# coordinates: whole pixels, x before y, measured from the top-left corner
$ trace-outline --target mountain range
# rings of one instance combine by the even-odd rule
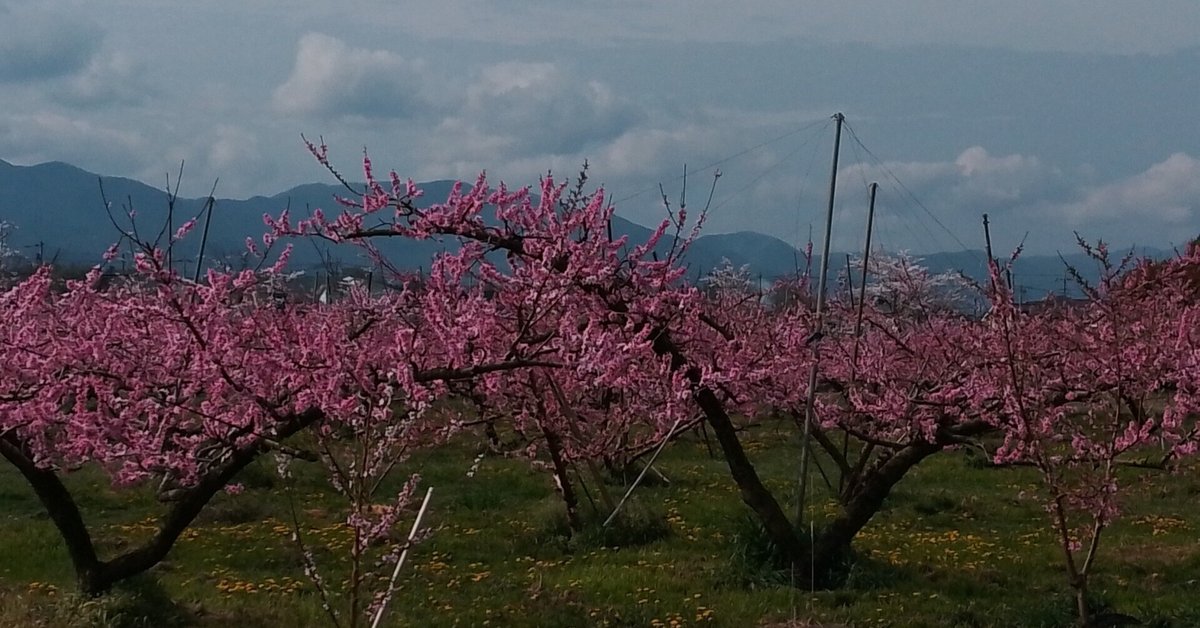
[[[124,228],[129,228],[128,207],[135,211],[134,225],[143,239],[153,240],[166,222],[169,193],[133,179],[98,175],[59,161],[23,167],[0,160],[0,219],[15,226],[8,245],[31,259],[90,265],[119,237],[113,218]],[[263,214],[276,215],[289,206],[293,216],[302,216],[318,206],[330,213],[338,207],[333,197],[346,192],[339,184],[304,184],[274,195],[239,199],[216,199],[205,256],[209,260],[235,260],[245,251],[245,238],[259,238],[265,230]],[[805,267],[803,256],[791,245],[770,235],[745,231],[734,233],[703,235],[695,241],[685,257],[689,276],[700,277],[727,259],[736,267],[746,266],[765,283]],[[1095,265],[1079,252],[1064,256],[1022,256],[1013,267],[1016,285],[1032,300],[1050,293],[1075,292],[1070,281],[1066,281],[1064,259],[1091,280],[1096,274]],[[415,270],[427,266],[434,255],[451,245],[444,242],[397,239],[379,243],[380,249],[399,268]],[[356,247],[296,242],[291,265],[302,270],[320,265],[323,254],[344,266],[365,266],[369,264]],[[935,273],[954,269],[982,282],[986,276],[986,254],[977,250],[923,254],[922,263]],[[175,226],[203,212],[206,198],[177,198],[173,209]],[[646,240],[651,229],[616,216],[613,222],[613,235],[628,235],[632,244]],[[423,182],[424,199],[434,202],[446,199],[453,181]],[[176,249],[178,260],[195,260],[198,233]],[[845,254],[831,255],[833,271],[845,269]],[[1162,258],[1171,252],[1146,249],[1138,254]]]

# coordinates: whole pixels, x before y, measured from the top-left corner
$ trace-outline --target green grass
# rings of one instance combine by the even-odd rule
[[[986,470],[962,452],[935,456],[906,477],[858,541],[845,587],[834,591],[799,591],[763,562],[764,540],[739,499],[723,461],[709,457],[703,444],[692,439],[670,446],[658,465],[672,484],[639,489],[630,515],[615,532],[601,533],[586,498],[581,507],[589,529],[571,539],[564,532],[564,515],[547,476],[519,461],[488,457],[474,478],[466,478],[476,444],[466,441],[421,454],[408,467],[436,489],[428,521],[432,536],[415,549],[391,608],[392,626],[648,626],[661,625],[1048,626],[1071,625],[1072,607],[1056,546],[1036,494],[1037,478],[1029,469]],[[0,466],[0,626],[282,626],[322,625],[323,613],[288,537],[287,512],[279,485],[266,464],[249,472],[244,495],[219,496],[161,566],[98,601],[73,596],[70,563],[54,529],[31,492],[11,467]],[[1096,603],[1158,626],[1200,626],[1200,541],[1200,517],[1194,508],[1200,477],[1193,469],[1182,475],[1130,474],[1125,516],[1107,532],[1093,586]],[[121,548],[149,533],[148,519],[159,507],[146,492],[113,491],[97,472],[88,469],[70,476],[70,485],[105,551]],[[300,510],[320,555],[326,560],[348,541],[336,517],[338,501],[312,467],[299,475]],[[795,489],[796,445],[786,429],[770,425],[743,433],[761,474],[785,501]],[[820,493],[812,506],[815,517],[832,512],[833,504]]]

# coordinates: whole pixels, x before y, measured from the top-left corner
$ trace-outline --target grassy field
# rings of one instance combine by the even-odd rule
[[[936,456],[905,479],[858,541],[859,558],[845,587],[835,591],[798,591],[762,563],[765,546],[739,499],[722,461],[709,456],[703,443],[690,436],[667,450],[658,466],[672,483],[640,489],[630,525],[608,538],[594,531],[569,540],[562,532],[564,518],[548,477],[519,461],[487,457],[474,477],[465,476],[474,455],[471,442],[424,453],[411,463],[436,490],[429,519],[432,536],[417,547],[392,606],[391,625],[412,626],[1042,626],[1071,625],[1072,608],[1059,557],[1036,494],[1036,477],[1028,469],[987,469],[965,452]],[[243,495],[221,495],[160,566],[105,598],[87,602],[73,595],[69,561],[55,530],[30,490],[9,466],[0,464],[0,626],[322,626],[324,616],[290,541],[282,493],[265,465],[247,470]],[[1093,585],[1096,603],[1159,626],[1200,626],[1200,473],[1192,468],[1178,475],[1150,472],[1130,474],[1126,515],[1108,532]],[[148,516],[158,508],[149,495],[113,491],[98,474],[84,470],[71,476],[71,486],[105,550],[113,550],[150,531]],[[349,536],[336,519],[336,501],[315,470],[301,475],[302,512],[311,536],[325,544],[324,556],[345,547]],[[763,476],[786,497],[794,481],[797,448],[789,430],[768,425],[755,429],[748,443]],[[833,507],[822,496],[813,503],[817,514]]]

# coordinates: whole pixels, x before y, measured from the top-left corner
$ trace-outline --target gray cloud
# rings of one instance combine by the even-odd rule
[[[140,133],[106,125],[81,117],[49,112],[39,112],[30,114],[12,114],[0,116],[0,145],[4,146],[9,155],[8,159],[20,163],[34,163],[63,160],[63,155],[70,155],[70,163],[104,174],[132,174],[151,160],[153,145]]]
[[[355,7],[371,20],[346,20],[344,6],[317,0],[217,0],[166,7],[158,0],[0,2],[0,158],[15,161],[65,160],[92,170],[158,182],[184,158],[197,195],[219,176],[223,195],[270,194],[302,182],[328,179],[303,150],[298,135],[325,136],[340,167],[353,173],[365,145],[378,165],[421,180],[472,177],[482,170],[513,185],[530,184],[548,170],[569,176],[588,158],[593,179],[624,200],[617,210],[645,224],[659,219],[658,182],[677,200],[681,167],[688,163],[691,205],[707,194],[710,164],[838,110],[845,111],[858,134],[928,210],[968,246],[980,245],[979,213],[992,214],[1000,241],[1029,231],[1043,250],[1069,246],[1071,230],[1162,243],[1196,226],[1194,161],[1200,141],[1193,96],[1200,46],[1200,2],[1164,0],[1153,9],[1114,0],[1019,1],[962,5],[938,0],[858,0],[820,4],[770,0],[739,4],[712,0],[623,0],[597,5],[527,0],[482,3],[465,0],[364,0]],[[797,243],[822,222],[829,134],[816,149],[794,136],[725,161],[707,231],[759,230]],[[920,252],[959,246],[876,164],[843,168],[836,236],[850,249],[861,239],[866,179],[881,180],[880,237],[885,244]],[[859,159],[847,149],[843,164]]]
[[[144,103],[156,90],[153,84],[146,80],[146,66],[128,53],[115,52],[106,54],[95,54],[86,66],[68,78],[53,93],[56,100],[76,107],[87,108],[120,105],[136,105]]]
[[[935,44],[983,46],[1042,51],[1157,53],[1200,45],[1200,5],[1193,0],[1157,0],[1151,4],[1121,0],[1007,0],[1003,2],[956,2],[949,0],[843,0],[835,3],[786,0],[758,0],[738,3],[725,0],[615,0],[603,3],[553,2],[542,0],[511,0],[484,2],[473,0],[357,0],[355,12],[372,18],[373,25],[356,21],[349,27],[360,33],[378,29],[390,34],[432,40],[544,45],[550,41],[610,47],[634,40],[709,44],[794,39],[900,46]],[[312,29],[347,21],[345,6],[323,0],[256,1],[210,0],[184,8],[190,15],[225,17],[232,14],[306,24]],[[92,11],[107,12],[116,4],[124,15],[161,8],[161,0],[107,0]]]
[[[856,162],[843,144],[843,166],[839,173],[838,200],[833,233],[835,250],[857,250],[862,245],[867,203],[866,183],[880,182],[874,241],[885,248],[929,252],[983,247],[981,214],[990,214],[997,251],[1007,252],[1024,239],[1028,249],[1043,252],[1070,248],[1076,231],[1088,239],[1159,247],[1200,234],[1200,159],[1178,152],[1132,176],[1103,180],[1088,168],[1063,169],[1032,154],[995,154],[980,146],[971,146],[945,161]],[[724,164],[707,225],[710,233],[748,229],[770,234],[801,247],[813,233],[818,241],[825,220],[827,143],[804,149],[805,155],[788,156],[786,148],[766,147]],[[652,178],[663,182],[671,199],[678,199],[680,165],[685,161],[692,164],[688,195],[695,210],[711,182],[711,173],[695,167],[728,156],[729,147],[742,145],[729,119],[724,125],[698,124],[638,131],[609,142],[594,161],[593,176],[611,182],[619,213],[647,224],[662,217],[657,191],[645,185]]]
[[[1200,6],[1192,0],[1162,0],[1151,6],[1119,0],[1010,0],[1000,3],[966,3],[941,0],[845,0],[834,3],[798,2],[791,0],[758,0],[746,4],[721,0],[675,0],[611,2],[599,7],[589,4],[522,1],[481,3],[464,0],[414,0],[400,4],[375,2],[377,15],[415,35],[451,39],[530,44],[555,40],[578,40],[604,42],[639,40],[704,43],[755,42],[793,38],[831,42],[866,43],[890,46],[938,44],[982,46],[1042,51],[1157,53],[1200,45]]]
[[[149,162],[140,170],[138,178],[144,181],[161,181],[166,166],[178,167],[181,161],[186,165],[181,191],[196,196],[206,195],[216,180],[218,195],[230,196],[232,191],[263,188],[263,182],[279,176],[280,159],[268,158],[264,153],[260,130],[233,123],[225,122],[201,129],[187,141],[166,148],[156,161]],[[292,155],[287,155],[286,163],[291,167],[298,161],[299,151]],[[263,194],[273,194],[284,190],[280,189],[263,190]]]
[[[103,38],[102,30],[89,23],[66,15],[18,5],[0,5],[0,82],[40,81],[71,74],[85,68],[98,49]]]

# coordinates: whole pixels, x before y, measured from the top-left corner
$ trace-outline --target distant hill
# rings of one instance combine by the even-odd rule
[[[168,197],[166,192],[131,179],[97,175],[58,161],[34,166],[16,166],[0,160],[0,218],[18,226],[13,245],[24,247],[30,257],[39,246],[47,257],[77,263],[94,263],[118,235],[105,210],[101,195],[101,180],[105,197],[113,206],[113,216],[125,220],[124,207],[133,206],[139,231],[145,238],[156,234],[166,220]],[[258,238],[266,229],[262,220],[263,213],[275,215],[289,206],[293,217],[307,215],[310,208],[336,209],[335,196],[347,193],[339,184],[305,184],[272,196],[258,196],[247,199],[217,198],[206,257],[219,258],[235,257],[243,251],[246,236]],[[690,269],[703,274],[727,258],[737,265],[747,264],[771,277],[791,271],[794,265],[794,249],[779,239],[751,232],[701,236],[688,259]],[[434,255],[449,245],[443,242],[400,240],[378,243],[398,267],[412,269],[427,266]],[[616,216],[613,222],[614,235],[628,235],[634,244],[645,240],[651,233],[650,229]],[[203,211],[204,199],[179,198],[174,211],[176,225]],[[312,243],[296,242],[293,264],[303,267],[320,263],[320,257]],[[454,181],[422,182],[425,202],[445,200]],[[349,245],[331,248],[333,255],[345,264],[366,264],[357,248]],[[190,238],[180,252],[182,257],[194,256],[198,238]]]
[[[29,257],[36,255],[35,250],[43,250],[46,257],[74,263],[94,263],[108,246],[117,239],[117,232],[106,212],[101,194],[101,180],[105,197],[113,207],[112,214],[127,228],[126,207],[134,208],[137,229],[144,238],[152,239],[166,221],[168,201],[167,192],[130,179],[100,176],[57,161],[23,168],[0,161],[0,219],[15,224],[14,245],[25,246]],[[291,206],[293,215],[305,216],[309,208],[321,207],[330,210],[335,206],[334,195],[346,191],[339,186],[309,183],[269,197],[259,196],[248,199],[217,198],[206,253],[208,259],[235,258],[245,251],[245,237],[259,239],[266,230],[262,218],[265,213],[276,215]],[[443,246],[433,242],[405,242],[403,247],[385,244],[401,266],[427,266],[429,259]],[[176,226],[202,211],[205,199],[179,198],[174,213]],[[293,261],[300,267],[319,263],[320,258],[314,245],[297,241]],[[428,198],[446,197],[453,182],[441,181],[424,184]],[[347,264],[358,263],[358,252],[352,246],[337,247],[333,254]],[[199,237],[186,239],[180,257],[194,259]]]
[[[98,175],[58,161],[31,166],[17,166],[0,160],[0,219],[18,226],[11,243],[33,259],[41,250],[47,259],[91,265],[118,235],[106,212],[101,196],[101,185],[117,219],[126,221],[124,207],[134,207],[138,231],[146,238],[158,233],[166,219],[168,197],[165,191],[131,179]],[[263,213],[275,215],[288,206],[294,216],[305,216],[311,208],[336,209],[335,196],[346,192],[339,184],[305,184],[271,196],[258,196],[247,199],[217,199],[206,254],[207,259],[236,259],[245,249],[245,237],[259,238],[265,230],[262,220]],[[694,243],[685,260],[690,278],[700,276],[728,259],[736,266],[747,265],[766,282],[803,268],[803,258],[790,244],[771,236],[753,232],[705,235]],[[1056,256],[1025,256],[1016,263],[1017,285],[1024,286],[1030,300],[1062,290],[1063,262]],[[385,254],[400,268],[415,269],[428,266],[433,255],[451,245],[443,242],[399,240],[378,243]],[[983,251],[927,254],[924,261],[933,271],[960,270],[981,282],[987,277]],[[631,243],[643,242],[651,230],[617,216],[613,224],[614,235],[629,235]],[[300,268],[312,267],[321,261],[315,245],[297,241],[292,264]],[[175,210],[175,225],[202,211],[204,199],[179,198]],[[368,265],[356,247],[345,245],[327,249],[343,265]],[[421,184],[428,202],[444,200],[454,182],[434,181]],[[179,251],[181,259],[194,259],[198,238],[189,238]],[[1074,253],[1066,259],[1081,268],[1089,278],[1095,275],[1086,259]],[[844,254],[833,255],[832,273],[844,268]],[[1142,252],[1157,258],[1169,253],[1150,250]]]
[[[1058,255],[1021,255],[1014,263],[1011,269],[1016,298],[1023,301],[1041,300],[1048,295],[1081,296],[1081,291],[1066,270],[1068,264],[1090,283],[1099,278],[1100,270],[1096,262],[1080,251],[1072,249],[1063,252],[1061,259]],[[935,272],[960,271],[980,283],[986,282],[988,277],[985,252],[981,250],[937,253],[923,256],[923,265]],[[1141,248],[1136,251],[1136,255],[1162,260],[1175,252],[1149,248]],[[1112,261],[1117,264],[1129,250],[1113,250]]]

